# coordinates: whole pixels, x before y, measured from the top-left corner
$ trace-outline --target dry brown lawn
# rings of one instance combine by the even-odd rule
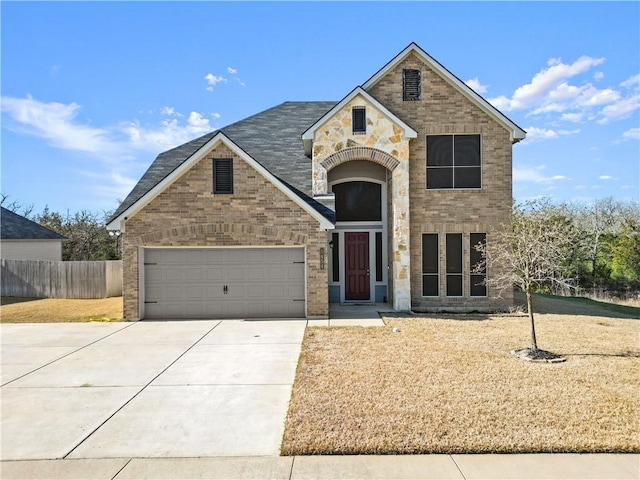
[[[282,455],[498,452],[640,452],[640,321],[630,318],[618,318],[603,310],[600,316],[577,314],[544,313],[536,316],[539,347],[567,356],[566,363],[548,364],[526,362],[509,354],[510,350],[530,346],[528,317],[481,317],[464,321],[459,317],[385,318],[386,328],[308,328],[305,335],[281,450]],[[392,327],[400,327],[400,333],[392,333]]]
[[[123,317],[122,306],[122,297],[117,297],[102,299],[31,299],[7,297],[3,297],[0,309],[0,323],[32,323],[77,322],[100,321],[100,322],[121,321]]]

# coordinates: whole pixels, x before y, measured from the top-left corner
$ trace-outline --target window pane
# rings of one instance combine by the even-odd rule
[[[336,216],[337,221],[381,221],[381,185],[375,183],[360,181],[335,184],[332,189],[335,194]]]
[[[446,234],[446,273],[462,273],[462,234]]]
[[[377,231],[375,235],[376,249],[376,281],[383,281],[383,275],[382,252],[382,233]]]
[[[427,138],[427,166],[449,166],[453,165],[453,135],[429,135]]]
[[[423,296],[439,296],[438,285],[438,275],[423,275]]]
[[[422,269],[422,273],[438,273],[439,269],[438,266],[438,234],[423,234],[422,239],[422,260],[423,264]]]
[[[453,188],[453,168],[446,167],[444,168],[427,168],[427,189],[449,189]]]
[[[481,188],[481,167],[461,167],[459,168],[454,168],[454,188]]]
[[[462,275],[456,275],[447,275],[447,291],[446,296],[462,296],[462,290],[463,292],[462,283]]]
[[[454,166],[481,166],[480,145],[480,135],[454,135]]]
[[[333,233],[332,236],[332,280],[337,283],[339,280],[339,233]]]
[[[485,280],[485,275],[479,274],[472,274],[470,277],[470,287],[471,293],[470,291],[471,296],[487,296],[486,286],[481,284]]]
[[[473,271],[476,265],[483,261],[482,253],[476,250],[476,245],[480,244],[484,244],[486,241],[486,233],[470,233],[470,271]],[[477,273],[483,273],[482,271]]]

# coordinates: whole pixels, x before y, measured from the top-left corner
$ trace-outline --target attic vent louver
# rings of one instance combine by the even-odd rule
[[[233,194],[233,160],[230,158],[213,159],[213,186],[214,184],[213,193],[216,194]]]
[[[366,133],[366,110],[364,106],[354,106],[352,109],[352,132],[355,134],[362,133]]]
[[[421,99],[421,71],[414,69],[403,69],[403,101],[416,101]]]

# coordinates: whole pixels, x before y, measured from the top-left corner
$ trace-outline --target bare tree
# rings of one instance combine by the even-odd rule
[[[482,253],[483,259],[474,269],[480,272],[488,266],[489,275],[485,281],[487,285],[492,285],[500,293],[518,286],[526,295],[527,308],[530,321],[531,339],[530,352],[550,353],[538,349],[534,317],[533,292],[541,286],[556,283],[572,285],[572,279],[566,277],[566,259],[572,249],[573,235],[571,225],[571,220],[562,215],[558,209],[550,207],[548,201],[536,201],[514,206],[510,225],[503,225],[503,229],[489,233],[486,244],[479,245],[475,248]],[[491,264],[501,265],[501,269],[495,269],[492,275]]]
[[[26,218],[30,218],[34,210],[34,205],[32,204],[24,205],[17,200],[13,200],[9,201],[9,195],[0,192],[0,205],[10,211],[18,214]]]
[[[598,281],[599,261],[601,258],[604,241],[607,235],[615,234],[620,228],[620,218],[623,207],[621,203],[610,197],[602,199],[596,200],[593,204],[583,207],[578,213],[577,219],[584,234],[584,239],[587,243],[586,247],[587,257],[591,266],[592,287],[595,289],[598,285]]]

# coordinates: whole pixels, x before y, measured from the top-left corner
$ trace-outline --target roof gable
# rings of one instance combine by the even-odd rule
[[[412,43],[408,46],[363,84],[362,88],[368,90],[372,87],[409,55],[413,53],[418,56],[421,60],[440,76],[485,113],[507,129],[510,133],[511,141],[515,143],[525,138],[526,132],[468,86],[466,84],[427,53],[415,43]]]
[[[327,229],[333,228],[333,224],[320,210],[319,206],[314,205],[311,199],[307,200],[288,185],[277,178],[270,172],[230,139],[221,130],[210,136],[201,137],[195,145],[201,144],[199,148],[191,154],[155,185],[149,189],[139,198],[126,209],[119,209],[118,213],[111,218],[107,226],[108,229],[125,231],[125,220],[129,217],[134,215],[141,210],[155,198],[189,170],[198,162],[221,143],[225,145],[273,184],[277,188],[307,212],[319,222],[320,228]],[[205,138],[209,139],[202,144]]]
[[[41,225],[3,207],[1,207],[0,218],[0,238],[7,240],[66,240],[67,238]]]
[[[342,110],[348,103],[358,96],[361,96],[376,109],[381,112],[393,123],[402,129],[405,138],[417,138],[417,132],[412,128],[392,113],[383,105],[374,98],[366,91],[361,87],[357,87],[345,97],[317,121],[313,124],[303,133],[302,138],[306,155],[311,155],[312,148],[312,144],[316,130],[320,128],[338,112]]]

